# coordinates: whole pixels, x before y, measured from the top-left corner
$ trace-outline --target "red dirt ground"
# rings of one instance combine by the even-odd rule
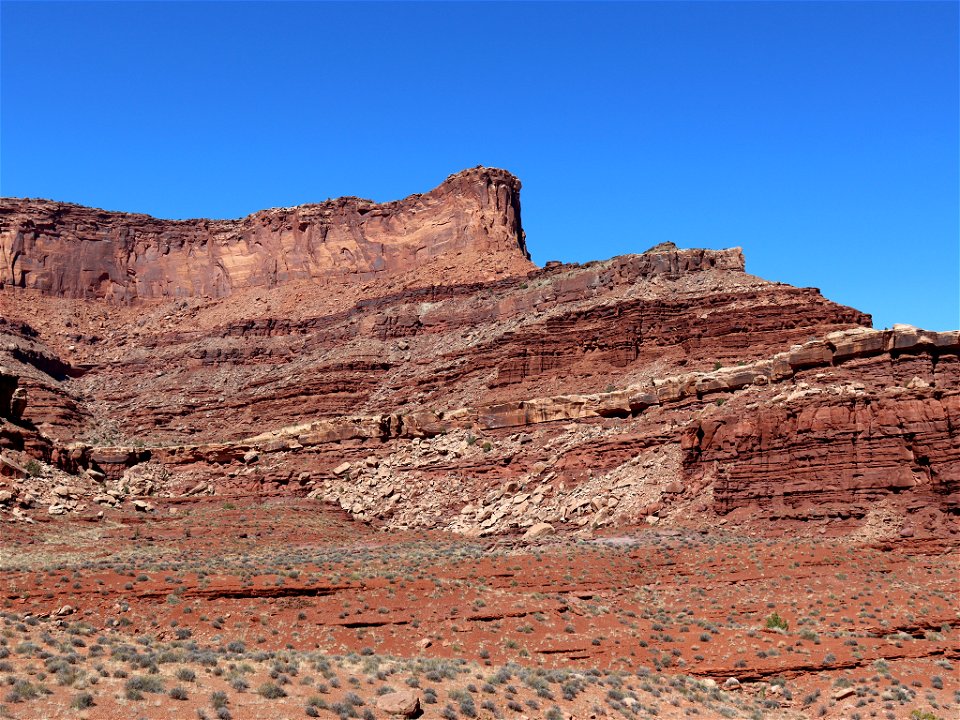
[[[154,515],[109,511],[101,521],[60,520],[3,526],[3,585],[5,713],[12,717],[217,717],[207,699],[212,690],[227,691],[233,718],[302,717],[314,686],[291,681],[285,698],[267,699],[256,693],[280,655],[296,665],[327,657],[367,703],[353,711],[376,716],[374,679],[403,678],[426,687],[427,665],[460,668],[435,680],[439,702],[424,705],[424,717],[473,716],[456,701],[469,685],[488,685],[497,692],[476,691],[477,717],[542,717],[555,703],[566,717],[685,717],[909,717],[914,710],[942,718],[958,717],[960,685],[955,665],[960,656],[956,547],[936,542],[871,545],[840,539],[755,539],[729,534],[650,530],[586,541],[556,536],[530,543],[518,539],[472,540],[444,533],[383,532],[316,501],[293,499],[261,501],[238,499],[162,505]],[[166,690],[139,701],[127,698],[116,661],[94,670],[99,656],[113,661],[124,643],[179,658],[156,667]],[[219,668],[250,662],[250,691],[238,692],[194,656],[211,649]],[[512,711],[499,687],[481,681],[505,666],[526,679]],[[173,665],[196,668],[197,679],[186,683],[187,701],[171,698]],[[50,667],[64,652],[82,672],[62,684]],[[16,698],[17,679],[42,684],[53,693],[33,699]],[[535,709],[523,703],[537,697],[538,677],[558,682]],[[561,677],[587,685],[571,699],[561,698]],[[95,704],[86,709],[67,709],[79,691],[91,692]],[[743,683],[740,690],[716,690],[731,676]],[[30,648],[30,643],[60,648],[60,656]],[[320,717],[335,717],[337,711],[316,707]]]

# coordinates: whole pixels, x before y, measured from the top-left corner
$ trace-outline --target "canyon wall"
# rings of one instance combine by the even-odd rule
[[[240,221],[164,221],[38,201],[3,200],[2,227],[5,285],[0,291],[0,445],[13,467],[35,456],[96,486],[97,503],[140,494],[297,494],[336,503],[355,518],[396,527],[441,527],[470,534],[515,533],[544,522],[577,531],[661,523],[705,528],[728,522],[777,533],[790,523],[877,524],[933,536],[960,531],[960,335],[905,328],[872,331],[870,316],[827,300],[815,288],[797,288],[748,275],[741,250],[680,249],[668,244],[611,260],[535,268],[526,256],[519,211],[519,182],[505,171],[480,169],[461,172],[427,194],[380,206],[350,198],[300,208],[266,211]]]
[[[50,295],[125,303],[147,299],[227,296],[240,287],[272,287],[297,280],[335,278],[369,279],[402,274],[442,262],[441,268],[479,280],[531,270],[521,226],[518,179],[502,170],[479,168],[454,175],[432,191],[385,204],[349,197],[312,205],[266,210],[238,220],[159,220],[150,216],[106,211],[52,201],[4,198],[0,204],[0,282],[18,287],[36,289]]]

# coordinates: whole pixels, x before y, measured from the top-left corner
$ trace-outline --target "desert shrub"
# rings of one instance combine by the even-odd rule
[[[788,622],[780,616],[776,611],[766,618],[765,625],[767,629],[777,629],[785,631],[788,630]]]
[[[274,683],[266,682],[259,687],[257,691],[259,695],[267,699],[276,699],[286,697],[287,693],[279,686]]]
[[[451,690],[450,695],[451,699],[455,700],[459,705],[460,713],[469,718],[473,718],[477,716],[477,712],[475,702],[472,696],[469,692],[462,690]]]
[[[147,675],[148,676],[134,676],[129,678],[124,687],[129,691],[157,693],[163,693],[163,680],[159,677]]]
[[[231,687],[238,692],[243,692],[248,689],[249,689],[249,685],[245,679],[241,677],[237,676],[238,677],[232,677],[229,682]]]
[[[74,696],[69,706],[73,709],[80,710],[94,706],[94,700],[93,695],[87,692],[84,692]]]
[[[322,709],[326,709],[328,705],[327,701],[323,698],[318,696],[312,696],[307,699],[306,705],[309,706]]]
[[[49,692],[44,686],[20,679],[13,682],[13,688],[9,691],[5,697],[5,702],[16,703],[23,702],[35,699],[41,695]]]

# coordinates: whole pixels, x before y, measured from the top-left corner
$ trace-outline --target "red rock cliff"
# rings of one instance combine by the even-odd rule
[[[105,211],[54,201],[7,198],[0,200],[0,283],[39,290],[46,294],[70,298],[101,298],[116,302],[196,296],[223,297],[242,287],[274,287],[297,279],[316,279],[392,277],[412,271],[429,271],[435,281],[486,280],[525,273],[533,267],[525,247],[519,204],[520,180],[504,170],[477,167],[452,176],[430,192],[383,204],[351,197],[310,205],[261,211],[238,220],[163,220],[144,215]]]

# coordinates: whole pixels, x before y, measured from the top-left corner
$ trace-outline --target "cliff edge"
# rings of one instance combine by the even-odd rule
[[[55,201],[11,198],[0,199],[0,284],[36,289],[50,296],[128,303],[144,300],[197,297],[220,298],[244,287],[276,287],[295,280],[354,279],[369,280],[415,272],[423,285],[490,280],[524,274],[533,268],[526,250],[520,215],[520,181],[506,170],[478,167],[450,176],[433,191],[382,204],[349,196],[316,204],[265,210],[237,220],[162,220],[146,215],[106,211]]]

